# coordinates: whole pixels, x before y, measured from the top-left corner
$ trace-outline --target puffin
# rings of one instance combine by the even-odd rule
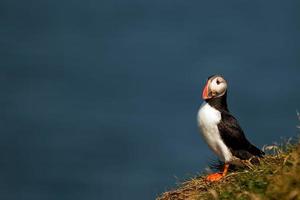
[[[197,117],[198,125],[204,139],[210,148],[224,164],[223,172],[214,173],[207,176],[205,180],[212,182],[221,180],[227,173],[230,164],[238,163],[243,160],[248,160],[254,157],[263,157],[264,152],[249,142],[244,133],[236,118],[229,112],[227,102],[227,91],[228,85],[226,80],[220,75],[213,75],[208,78],[202,93],[202,97],[204,101],[199,110]]]

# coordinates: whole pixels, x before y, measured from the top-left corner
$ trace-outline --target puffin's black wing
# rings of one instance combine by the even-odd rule
[[[262,157],[265,153],[250,143],[245,136],[242,130],[237,121],[229,112],[225,111],[224,111],[222,112],[221,113],[221,121],[218,125],[218,127],[221,137],[224,142],[226,146],[228,146],[231,151],[233,155],[241,159],[248,159],[254,156]]]

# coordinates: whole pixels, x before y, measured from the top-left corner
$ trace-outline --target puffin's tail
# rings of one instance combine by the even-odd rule
[[[261,150],[254,146],[255,145],[250,144],[248,150],[249,152],[255,156],[262,157],[266,154]]]

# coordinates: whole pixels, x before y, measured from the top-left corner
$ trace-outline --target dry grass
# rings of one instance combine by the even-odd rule
[[[300,199],[300,144],[291,145],[288,143],[283,146],[274,145],[265,147],[265,151],[269,153],[264,158],[260,160],[260,164],[248,166],[248,168],[246,168],[231,172],[219,182],[215,183],[209,183],[205,181],[205,175],[195,177],[180,184],[176,189],[164,193],[156,200],[196,200],[201,199],[242,200],[295,200]]]

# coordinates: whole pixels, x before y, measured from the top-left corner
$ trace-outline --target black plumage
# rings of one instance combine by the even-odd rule
[[[210,105],[211,106],[218,110],[221,114],[221,120],[219,124],[218,125],[219,132],[223,141],[225,144],[230,150],[233,155],[241,159],[249,159],[254,156],[262,157],[265,153],[250,143],[245,136],[245,135],[242,129],[238,123],[238,122],[230,113],[227,106],[227,91],[224,95],[216,98],[206,100]]]

